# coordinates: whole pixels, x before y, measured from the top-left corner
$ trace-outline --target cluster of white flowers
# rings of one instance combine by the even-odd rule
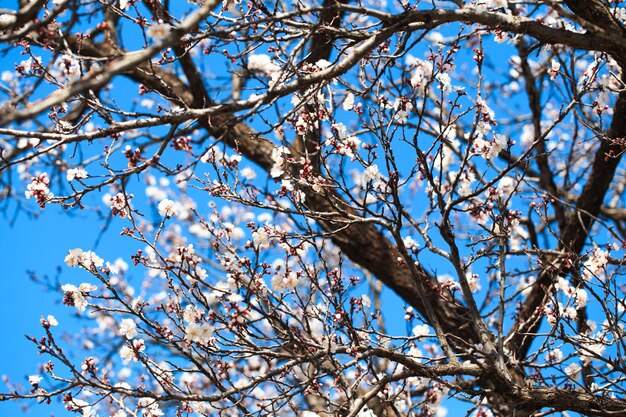
[[[152,398],[146,397],[142,398],[138,401],[138,407],[143,408],[142,415],[144,417],[159,417],[165,414],[160,408],[157,402]]]
[[[55,68],[58,72],[54,74],[57,78],[69,80],[74,80],[80,77],[80,65],[79,60],[70,55],[62,55],[56,60],[55,64]]]
[[[460,197],[464,197],[469,195],[473,192],[472,185],[476,179],[475,175],[471,169],[464,169],[460,174],[458,180],[458,185],[457,192]],[[452,177],[455,178],[455,173],[452,173]]]
[[[454,277],[448,274],[438,274],[437,276],[437,280],[438,282],[441,286],[442,287],[451,291],[455,291],[460,289],[460,285],[454,278]]]
[[[34,59],[32,56],[27,59],[22,61],[19,65],[18,68],[24,71],[24,73],[29,74],[37,71],[43,69],[42,63],[42,59],[38,56],[34,56]]]
[[[145,194],[153,201],[159,201],[167,198],[167,194],[166,189],[170,184],[169,179],[164,177],[158,178],[158,179],[152,175],[147,174],[145,179],[146,183]]]
[[[504,176],[506,177],[501,178],[498,184],[497,188],[498,194],[501,198],[506,200],[511,196],[518,184],[517,180],[515,178],[508,176]]]
[[[53,196],[52,192],[49,189],[50,181],[46,172],[31,178],[31,183],[27,185],[27,191],[25,191],[25,197],[29,199],[34,196],[39,206],[43,209],[45,205]]]
[[[86,251],[86,252],[79,248],[76,248],[69,251],[64,260],[66,264],[70,267],[81,266],[85,268],[90,269],[93,267],[98,268],[102,267],[104,263],[103,259],[98,256],[92,251]]]
[[[59,324],[56,318],[52,315],[48,315],[45,319],[42,315],[40,322],[44,327],[51,327],[56,326]]]
[[[285,273],[278,273],[274,275],[271,281],[272,288],[276,291],[280,292],[291,289],[295,288],[298,282],[298,276],[297,272],[291,270]]]
[[[609,252],[596,247],[590,252],[588,259],[584,262],[582,274],[584,279],[588,281],[595,277],[601,278],[603,276],[609,257]]]
[[[163,199],[158,205],[158,211],[161,216],[166,217],[171,217],[179,215],[179,210],[177,204],[173,201],[169,199]]]
[[[495,31],[494,34],[494,41],[497,43],[504,43],[508,38],[509,40],[509,36],[508,32],[502,31]]]
[[[196,323],[201,321],[205,313],[202,309],[194,305],[190,304],[191,305],[187,305],[183,313],[183,319],[188,323]]]
[[[92,291],[94,291],[98,288],[95,285],[87,283],[82,283],[77,287],[71,284],[64,284],[61,288],[65,293],[64,304],[69,305],[75,306],[78,311],[85,311],[88,304],[85,295]]]
[[[479,118],[476,128],[476,130],[480,135],[485,136],[491,131],[492,125],[495,125],[495,113],[488,105],[485,99],[478,97],[476,101],[476,108]]]
[[[88,172],[82,167],[77,167],[79,168],[74,168],[67,170],[66,175],[67,181],[72,181],[76,179],[81,180],[79,179],[84,179],[88,177]]]
[[[602,62],[598,57],[591,62],[587,66],[585,70],[581,75],[579,79],[579,84],[592,83],[596,79],[597,75],[597,71],[598,67]]]
[[[43,379],[41,376],[37,375],[31,375],[28,377],[29,383],[33,386],[37,386]]]
[[[403,238],[403,242],[407,250],[412,251],[416,250],[419,248],[419,244],[410,236],[406,236],[408,237]]]
[[[420,93],[418,94],[424,94],[427,84],[431,81],[433,72],[433,66],[430,61],[422,60],[416,58],[410,55],[408,55],[406,60],[406,64],[412,68],[412,71],[410,79],[410,85]]]
[[[266,54],[253,54],[248,57],[248,69],[255,72],[270,76],[280,71],[280,67],[272,61],[271,57]]]
[[[122,359],[126,362],[130,361],[132,358],[135,362],[139,360],[138,355],[141,351],[142,353],[145,349],[145,341],[142,339],[132,339],[132,346],[126,343],[120,350],[120,355]]]
[[[355,97],[353,93],[349,92],[348,92],[345,97],[342,104],[342,108],[347,111],[353,110],[355,101]]]
[[[241,162],[242,158],[241,154],[237,153],[231,155],[222,152],[217,148],[213,146],[208,149],[200,158],[201,163],[213,163],[220,164],[225,167],[233,167],[238,166],[239,162]]]
[[[561,66],[561,65],[557,59],[552,59],[551,63],[551,67],[547,70],[547,72],[550,76],[550,80],[555,80],[559,73]]]
[[[448,93],[452,91],[452,88],[451,79],[450,75],[446,73],[441,72],[437,74],[435,78],[439,81],[439,89],[441,89],[444,93]]]
[[[190,282],[195,282],[194,279],[196,278],[202,281],[205,280],[208,275],[207,271],[199,265],[196,265],[194,270],[195,274],[195,278],[188,276],[188,279],[190,279]]]
[[[574,377],[580,372],[581,368],[581,366],[577,363],[572,363],[565,368],[565,372],[568,377]]]
[[[129,209],[130,204],[129,200],[134,196],[131,194],[127,197],[121,192],[112,197],[109,197],[108,202],[113,215],[115,216],[119,216],[123,218],[127,217],[129,214],[128,207]]]
[[[570,321],[576,320],[577,314],[577,309],[573,306],[569,306],[565,307],[560,301],[556,306],[552,304],[548,304],[543,308],[543,312],[547,320],[550,325],[554,326],[560,318]]]
[[[466,277],[468,282],[468,284],[471,292],[474,293],[480,290],[481,288],[479,276],[478,274],[469,273],[468,272]]]
[[[422,324],[424,325],[416,325],[412,330],[413,335],[418,338],[422,338],[432,334],[430,327],[426,324]]]
[[[487,160],[494,158],[502,151],[506,149],[507,145],[507,139],[504,135],[496,134],[495,133],[493,141],[486,140],[481,136],[477,137],[473,142],[471,151],[475,154],[480,154]]]
[[[334,146],[337,154],[344,155],[354,159],[355,157],[355,153],[359,148],[362,142],[356,136],[347,134],[347,130],[346,126],[342,123],[336,123],[331,126],[337,133],[337,137],[339,140],[334,140],[334,138],[326,142],[327,146],[328,145]]]
[[[67,407],[68,411],[73,411],[80,412],[83,417],[96,417],[97,413],[89,403],[83,400],[75,398],[71,398],[71,400],[67,403]]]
[[[365,185],[372,182],[374,187],[377,188],[382,184],[381,177],[378,166],[373,163],[367,167],[363,172],[361,178],[361,185]]]
[[[119,330],[120,334],[128,339],[132,339],[136,337],[138,333],[137,330],[137,326],[133,319],[127,318],[128,319],[123,319],[119,327]]]
[[[246,167],[240,170],[240,174],[243,178],[247,180],[251,180],[255,179],[257,175],[253,169],[249,167]]]
[[[569,298],[573,298],[576,308],[581,308],[586,306],[588,299],[588,295],[586,290],[582,288],[575,288],[571,286],[569,281],[561,277],[559,277],[554,287],[562,292]]]
[[[303,135],[309,132],[313,132],[320,127],[320,120],[327,120],[327,113],[323,103],[324,97],[320,90],[317,101],[318,103],[319,112],[311,111],[305,108],[298,112],[297,120],[294,124],[297,134]],[[282,135],[282,131],[279,131]]]
[[[546,362],[551,363],[559,363],[563,360],[563,356],[564,356],[562,352],[559,348],[551,348],[546,354],[545,356]]]
[[[204,323],[191,323],[186,326],[185,332],[185,336],[188,341],[203,344],[207,344],[210,340],[213,335],[214,330],[212,326],[207,323],[203,322]]]
[[[398,124],[405,124],[408,120],[410,113],[414,106],[408,99],[403,96],[395,99],[393,106],[394,111],[395,109],[394,118]]]
[[[353,159],[355,158],[355,151],[359,149],[361,142],[356,136],[350,136],[338,144],[336,148],[338,154],[346,156]]]
[[[580,347],[579,354],[583,363],[588,363],[595,359],[602,358],[607,346],[599,340],[601,339],[601,334],[596,334],[595,337],[591,337],[587,339],[580,342]]]
[[[254,245],[260,249],[265,249],[269,248],[270,244],[270,237],[268,232],[265,228],[261,227],[254,231],[252,235]]]
[[[271,170],[270,174],[272,178],[277,178],[283,175],[285,171],[284,170],[284,166],[287,160],[287,155],[291,154],[290,150],[287,147],[281,146],[273,149],[271,157],[274,162],[274,164]]]
[[[270,87],[276,84],[280,77],[281,71],[281,67],[273,61],[271,57],[266,54],[253,54],[248,57],[248,61],[247,68],[251,71],[264,76],[270,77],[269,87]],[[250,98],[256,97],[257,96],[252,94]]]

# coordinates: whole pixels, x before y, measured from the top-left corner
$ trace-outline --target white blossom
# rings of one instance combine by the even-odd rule
[[[567,376],[572,377],[576,376],[580,371],[581,370],[581,366],[577,363],[572,363],[565,368],[565,372]]]
[[[467,279],[469,287],[471,292],[474,293],[480,290],[481,288],[480,282],[478,274],[468,273],[467,275]]]
[[[70,250],[64,260],[66,264],[70,267],[74,267],[79,265],[88,269],[94,268],[101,268],[104,264],[104,260],[97,255],[93,251],[88,251],[84,252],[81,248],[76,248],[71,250]]]
[[[168,217],[177,216],[179,213],[178,207],[174,201],[167,199],[163,199],[158,205],[158,211],[160,215],[164,217]]]
[[[588,301],[588,295],[586,290],[582,288],[579,288],[575,290],[574,294],[576,307],[580,309],[586,306]]]
[[[132,339],[137,336],[138,332],[137,331],[137,326],[133,319],[127,318],[128,319],[123,319],[120,325],[119,330],[120,334],[128,339]]]
[[[403,239],[403,242],[407,250],[411,251],[416,250],[419,248],[419,244],[410,236],[408,236]]]
[[[276,291],[280,292],[291,289],[295,288],[298,282],[298,274],[294,271],[290,271],[286,274],[275,274],[271,281],[272,288]]]
[[[431,333],[430,326],[429,326],[425,324],[423,325],[417,325],[413,328],[412,332],[415,337],[420,338],[427,336]]]
[[[449,74],[445,73],[438,73],[435,78],[439,81],[440,85],[439,87],[443,92],[448,93],[452,90],[451,78]]]
[[[204,344],[209,342],[213,334],[213,327],[206,323],[191,323],[186,326],[185,332],[185,336],[188,341],[193,342]]]
[[[547,362],[552,363],[556,363],[561,362],[563,358],[563,354],[561,350],[558,348],[553,348],[549,350],[549,351],[545,356]]]
[[[551,62],[551,66],[547,71],[550,76],[550,80],[555,80],[559,73],[561,66],[561,65],[557,59],[553,59]]]
[[[511,196],[517,185],[516,180],[512,177],[506,176],[501,178],[498,184],[497,189],[501,198],[503,199],[507,199]]]
[[[75,179],[84,179],[88,177],[88,173],[87,172],[84,168],[80,167],[76,168],[73,168],[68,170],[66,174],[67,181],[72,181]]]
[[[592,250],[588,258],[583,265],[583,269],[582,273],[584,279],[588,281],[595,277],[602,277],[609,259],[609,252],[596,247],[596,248]]]
[[[248,69],[254,72],[258,72],[267,75],[271,75],[280,71],[280,67],[272,61],[272,60],[268,55],[264,54],[253,54],[248,57]]]
[[[352,110],[354,106],[355,97],[353,93],[349,92],[344,99],[342,106],[343,109],[347,111]]]
[[[286,162],[287,155],[291,154],[290,150],[285,147],[281,146],[273,149],[271,157],[274,162],[274,164],[271,170],[270,174],[272,178],[277,178],[283,175],[284,171],[284,165]]]
[[[88,306],[88,302],[85,297],[85,294],[96,290],[98,288],[92,284],[87,283],[83,283],[78,287],[71,284],[65,284],[60,288],[66,293],[67,303],[64,299],[64,303],[75,306],[77,310],[81,312],[85,311],[86,307]]]
[[[264,249],[269,248],[270,244],[270,239],[269,235],[265,229],[261,228],[260,228],[255,231],[252,234],[254,244],[260,249]]]
[[[145,351],[145,343],[143,339],[135,339],[130,342],[124,345],[120,350],[120,355],[122,359],[126,362],[133,358],[134,361],[138,361],[138,353]]]
[[[30,375],[28,378],[30,384],[34,386],[40,383],[43,379],[41,376],[37,375]]]
[[[31,183],[27,185],[27,190],[25,193],[25,197],[29,199],[34,196],[42,209],[48,201],[54,197],[53,193],[50,191],[49,186],[50,184],[48,174],[45,172],[37,176],[31,178]]]

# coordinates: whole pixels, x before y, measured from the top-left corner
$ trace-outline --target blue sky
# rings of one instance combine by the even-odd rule
[[[106,231],[98,247],[94,246],[100,232],[101,223],[96,221],[92,216],[86,216],[78,211],[71,217],[54,206],[40,212],[38,218],[30,218],[23,212],[17,216],[14,224],[10,225],[7,218],[0,220],[0,292],[3,296],[0,305],[0,333],[3,341],[0,345],[0,374],[7,375],[15,382],[27,385],[27,375],[38,373],[36,365],[45,359],[38,354],[34,345],[23,336],[27,334],[38,337],[44,334],[39,321],[41,316],[54,315],[59,322],[58,332],[76,332],[80,326],[73,314],[75,309],[61,305],[62,293],[48,291],[30,279],[27,270],[32,270],[41,275],[48,274],[54,277],[58,266],[64,266],[63,260],[68,250],[77,247],[94,249],[106,259],[112,259],[129,254],[128,241],[119,237],[117,226]],[[64,267],[60,276],[60,283],[73,283],[85,281],[88,277],[84,271]],[[0,416],[11,415],[21,407],[14,402],[0,402]],[[44,412],[47,408],[39,407],[36,414]],[[64,409],[59,406],[49,408],[58,411]],[[0,391],[5,392],[3,383]]]

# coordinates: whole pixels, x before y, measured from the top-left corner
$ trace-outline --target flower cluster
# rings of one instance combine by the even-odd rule
[[[129,200],[134,197],[131,193],[128,197],[123,193],[119,192],[114,196],[110,197],[109,201],[109,205],[113,216],[118,216],[124,218],[129,216],[130,204]]]
[[[132,341],[124,345],[120,350],[120,355],[122,359],[126,362],[130,361],[132,358],[134,361],[138,361],[140,357],[140,353],[145,350],[145,341],[142,339],[133,339]]]
[[[473,142],[471,151],[476,154],[481,154],[486,160],[490,160],[499,155],[499,153],[506,149],[508,144],[507,138],[503,135],[495,134],[493,141],[484,140],[482,136],[477,137]]]
[[[79,180],[84,179],[88,177],[88,174],[86,170],[82,167],[77,167],[79,168],[73,168],[68,170],[66,174],[67,181]]]
[[[169,217],[178,216],[179,212],[177,205],[174,201],[167,199],[163,199],[158,205],[158,211],[161,216],[165,217]]]
[[[273,178],[278,178],[284,174],[285,165],[288,161],[288,156],[292,152],[286,147],[281,146],[273,149],[271,157],[274,163],[271,169],[270,176]]]
[[[95,285],[87,283],[83,283],[78,287],[71,284],[64,284],[61,288],[65,293],[63,301],[64,305],[72,306],[76,307],[77,310],[81,312],[85,311],[86,307],[88,306],[88,302],[85,297],[89,293],[96,290],[97,288]]]
[[[48,175],[45,172],[37,176],[31,178],[31,183],[27,185],[27,190],[25,193],[26,198],[34,197],[39,205],[43,209],[46,203],[53,197],[53,195],[49,188],[50,182]]]
[[[296,287],[298,283],[299,276],[297,272],[292,270],[287,270],[289,271],[279,272],[274,275],[271,281],[272,288],[277,292],[281,292],[292,289]]]
[[[584,279],[588,281],[595,277],[600,278],[602,277],[609,259],[609,252],[596,247],[590,252],[589,256],[585,262],[583,266],[582,274]]]
[[[102,258],[101,258],[91,251],[86,251],[86,252],[79,248],[76,248],[69,251],[64,260],[66,264],[70,267],[81,266],[87,269],[98,268],[102,267],[104,262]]]

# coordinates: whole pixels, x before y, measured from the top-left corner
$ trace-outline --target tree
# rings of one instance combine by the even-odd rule
[[[104,227],[138,243],[138,251],[105,261],[90,248],[67,248],[66,267],[83,269],[84,283],[48,283],[86,322],[90,344],[65,343],[55,317],[41,318],[42,333],[30,338],[47,360],[22,390],[12,383],[0,399],[48,402],[58,396],[69,411],[87,416],[188,415],[385,417],[438,414],[447,403],[476,415],[521,416],[574,413],[603,416],[626,414],[625,289],[620,280],[626,239],[625,174],[621,161],[626,139],[626,34],[624,1],[607,0],[283,1],[21,0],[17,10],[2,10],[0,25],[3,54],[0,115],[0,177],[5,213],[16,208],[34,215],[40,210],[93,211],[94,227]]]

